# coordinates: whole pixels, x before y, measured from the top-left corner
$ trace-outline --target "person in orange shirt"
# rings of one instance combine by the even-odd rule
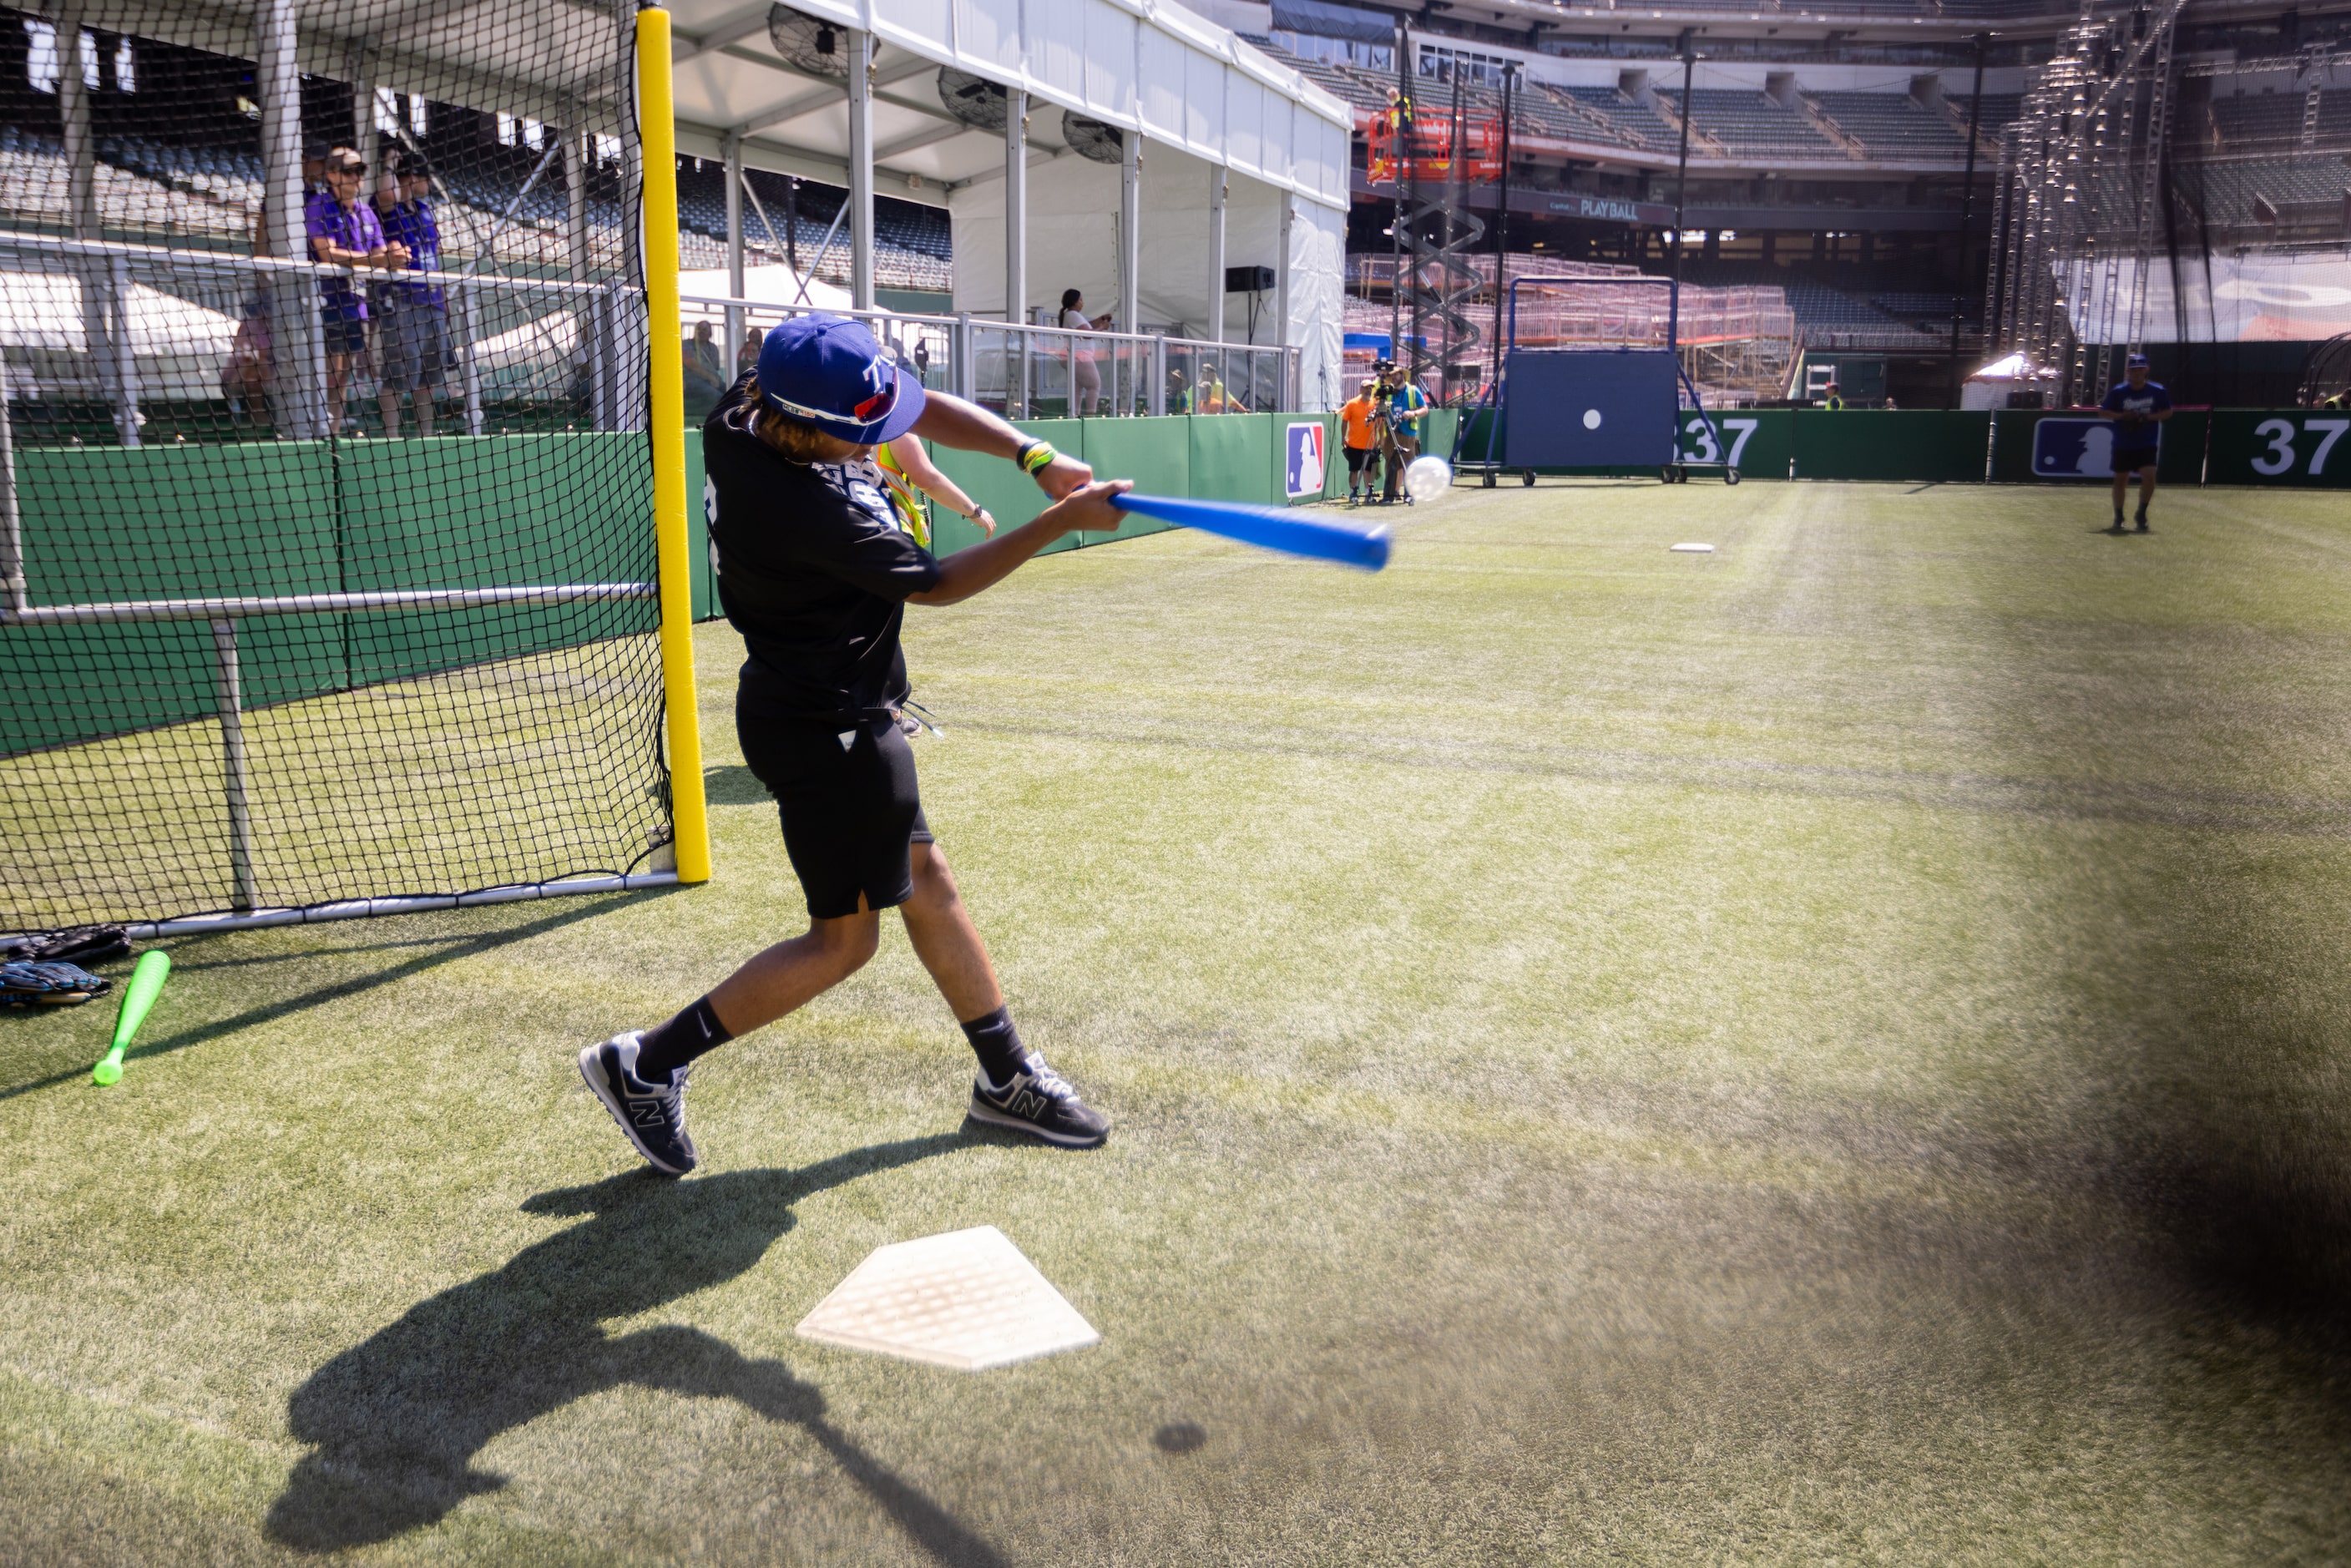
[[[1362,489],[1374,481],[1366,478],[1366,469],[1376,475],[1375,456],[1380,444],[1377,424],[1382,406],[1376,395],[1379,383],[1374,379],[1363,381],[1357,395],[1342,405],[1343,444],[1348,468],[1348,505],[1360,505]]]

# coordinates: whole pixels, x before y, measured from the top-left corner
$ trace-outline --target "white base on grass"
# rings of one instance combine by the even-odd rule
[[[1714,553],[1716,547],[1710,544],[1703,543],[1677,543],[1668,548],[1675,552],[1699,553]]]
[[[1101,1336],[998,1229],[987,1226],[881,1247],[872,1252],[797,1326],[797,1334],[817,1342],[957,1370],[984,1370],[1096,1343]]]

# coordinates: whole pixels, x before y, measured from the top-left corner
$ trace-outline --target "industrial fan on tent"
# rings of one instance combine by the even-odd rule
[[[841,26],[831,21],[807,15],[778,3],[770,8],[768,29],[775,48],[787,62],[811,73],[842,78],[849,75],[849,54]]]
[[[976,75],[949,67],[940,69],[936,84],[942,106],[960,121],[980,131],[1001,134],[1008,122],[1007,92],[1004,87]]]
[[[1071,149],[1090,161],[1114,166],[1123,162],[1123,146],[1121,133],[1117,127],[1065,110],[1062,120],[1064,141]]]

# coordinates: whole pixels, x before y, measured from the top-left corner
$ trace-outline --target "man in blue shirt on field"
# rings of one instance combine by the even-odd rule
[[[2170,418],[2174,405],[2165,387],[2149,380],[2147,357],[2133,352],[2126,360],[2126,382],[2111,388],[2100,409],[2115,424],[2111,464],[2113,477],[2113,534],[2124,532],[2124,510],[2130,475],[2138,474],[2141,492],[2136,515],[2137,531],[2148,531],[2147,507],[2156,490],[2160,424]]]
[[[434,401],[446,359],[446,307],[443,289],[434,282],[402,280],[383,285],[377,290],[376,331],[380,375],[379,404],[387,438],[400,434],[402,394],[412,393],[418,435],[433,434]],[[412,158],[402,163],[396,187],[388,185],[376,198],[386,242],[406,248],[409,277],[438,274],[441,240],[431,200],[431,170],[422,159]]]
[[[1404,368],[1388,362],[1384,367],[1380,395],[1385,405],[1386,431],[1386,473],[1381,504],[1392,504],[1397,499],[1403,474],[1419,453],[1420,419],[1429,407],[1429,400]],[[1405,496],[1406,505],[1412,505],[1412,497]]]

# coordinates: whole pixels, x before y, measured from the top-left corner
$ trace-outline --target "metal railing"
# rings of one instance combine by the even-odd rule
[[[1299,411],[1300,352],[1295,347],[1215,343],[1198,340],[1007,323],[964,314],[950,317],[788,305],[722,297],[687,296],[682,304],[727,320],[730,333],[818,312],[858,319],[926,386],[979,403],[1018,421],[1029,419]]]
[[[643,330],[643,289],[621,278],[596,281],[476,272],[486,253],[461,273],[371,268],[205,250],[0,230],[0,267],[26,275],[69,277],[84,291],[85,352],[53,356],[69,369],[62,375],[18,368],[14,378],[24,393],[79,392],[94,378],[100,400],[111,404],[120,445],[141,444],[141,350],[161,351],[164,398],[219,399],[231,350],[186,352],[157,335],[143,342],[131,318],[131,285],[141,282],[267,335],[269,423],[278,438],[323,437],[341,411],[329,409],[330,382],[319,296],[301,278],[438,287],[445,300],[446,335],[462,390],[464,431],[483,434],[486,401],[502,396],[577,403],[583,423],[601,430],[643,429],[643,360],[627,348]],[[360,399],[371,376],[363,355],[341,387],[345,404]],[[87,360],[90,372],[69,373],[75,360]]]

